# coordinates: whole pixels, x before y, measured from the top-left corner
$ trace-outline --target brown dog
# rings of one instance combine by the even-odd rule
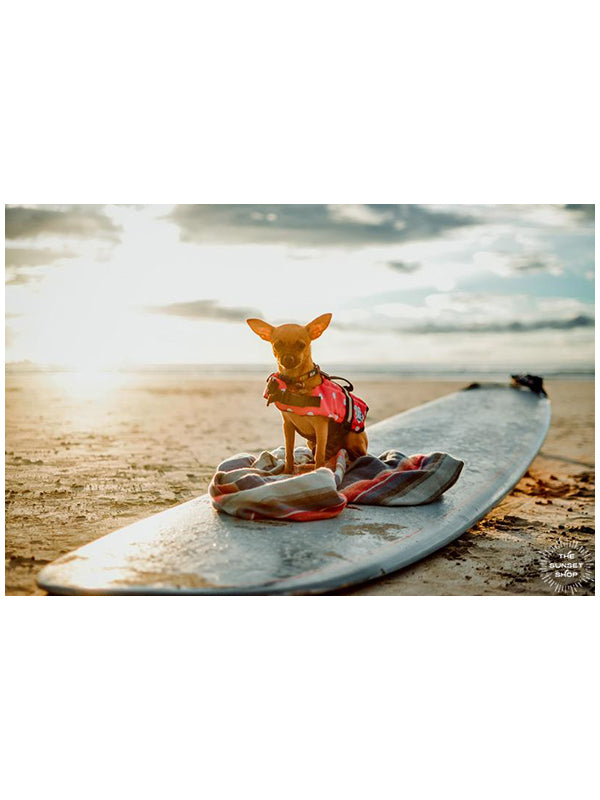
[[[271,377],[271,395],[265,394],[269,402],[275,402],[282,413],[285,442],[285,473],[294,473],[294,445],[296,432],[306,439],[312,447],[315,460],[314,469],[324,466],[326,460],[341,447],[346,449],[351,459],[367,454],[368,439],[363,427],[367,408],[364,403],[335,384],[313,363],[310,343],[325,331],[332,318],[332,314],[323,314],[305,326],[294,324],[274,326],[260,319],[247,319],[247,323],[258,336],[271,343],[280,370]],[[334,407],[323,409],[333,395],[337,404],[342,396],[344,407],[354,407],[354,416],[345,422]],[[316,387],[322,387],[322,393],[316,392]],[[295,413],[289,406],[295,407],[300,413]],[[320,408],[308,409],[321,404]],[[333,413],[326,414],[327,409]]]

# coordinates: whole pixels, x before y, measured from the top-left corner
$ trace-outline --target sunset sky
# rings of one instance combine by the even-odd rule
[[[325,312],[333,312],[333,324],[314,347],[318,363],[393,364],[413,366],[494,367],[542,371],[551,368],[592,368],[594,360],[594,207],[571,205],[312,205],[62,206],[6,206],[6,361],[28,360],[40,364],[86,369],[145,364],[269,364],[270,348],[250,332],[243,319],[255,315],[275,324],[290,321],[305,323]]]

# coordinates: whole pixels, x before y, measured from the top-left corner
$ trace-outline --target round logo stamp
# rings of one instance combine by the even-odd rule
[[[573,595],[586,583],[594,579],[594,562],[593,555],[582,545],[571,541],[558,545],[553,545],[542,552],[540,565],[542,580],[556,592]]]

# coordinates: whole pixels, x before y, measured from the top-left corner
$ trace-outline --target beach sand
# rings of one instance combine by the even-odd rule
[[[180,374],[158,373],[138,374],[6,373],[6,594],[45,594],[35,585],[35,575],[47,562],[113,530],[204,493],[217,464],[227,456],[240,451],[254,452],[282,444],[280,415],[262,401],[263,381],[258,379],[200,378]],[[540,579],[539,563],[542,550],[551,545],[574,540],[593,552],[594,530],[594,383],[590,381],[550,381],[547,386],[553,407],[552,427],[542,450],[519,485],[487,517],[452,544],[415,565],[390,576],[342,593],[376,595],[551,595],[556,593]],[[374,380],[363,378],[356,383],[356,392],[369,402],[371,423],[463,387],[465,382],[426,380]],[[593,585],[586,584],[577,594],[593,594]]]

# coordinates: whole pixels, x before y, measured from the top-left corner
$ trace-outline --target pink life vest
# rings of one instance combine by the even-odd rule
[[[291,412],[303,416],[324,416],[339,424],[344,426],[347,430],[358,433],[364,431],[365,423],[368,407],[364,401],[353,394],[346,388],[336,383],[325,373],[321,373],[322,383],[304,394],[297,393],[289,389],[287,383],[280,377],[279,373],[272,373],[267,379],[267,383],[263,397],[267,400],[267,405],[274,402],[277,408],[283,412]],[[352,390],[352,384],[348,384]]]

